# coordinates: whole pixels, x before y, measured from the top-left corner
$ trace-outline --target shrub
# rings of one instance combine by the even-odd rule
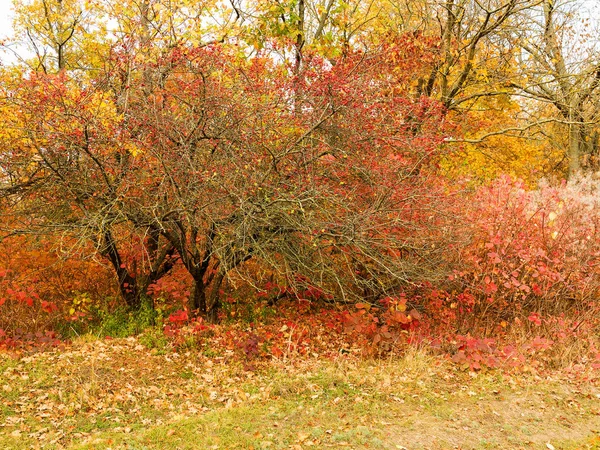
[[[582,178],[554,187],[544,183],[536,190],[528,190],[521,182],[505,177],[497,180],[489,186],[480,188],[470,197],[466,199],[463,220],[467,223],[468,243],[461,251],[454,271],[441,292],[427,294],[432,298],[436,296],[438,301],[429,303],[429,312],[445,307],[454,311],[450,314],[460,329],[475,329],[483,324],[489,332],[499,325],[505,327],[516,318],[536,317],[531,313],[543,316],[562,314],[579,315],[586,311],[595,310],[600,286],[600,194],[600,184],[592,178]]]

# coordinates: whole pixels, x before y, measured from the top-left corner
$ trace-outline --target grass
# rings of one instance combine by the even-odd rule
[[[413,349],[400,358],[366,361],[347,356],[336,359],[297,358],[283,361],[261,361],[254,371],[247,371],[242,364],[225,356],[209,357],[199,352],[174,353],[171,349],[149,345],[145,337],[105,340],[88,337],[77,340],[68,350],[15,357],[3,354],[0,358],[0,449],[48,448],[53,449],[252,449],[345,448],[368,449],[466,449],[547,448],[548,443],[557,449],[600,449],[600,390],[592,373],[585,381],[560,374],[544,377],[527,374],[511,375],[498,372],[472,374],[458,371],[442,360]]]
[[[90,308],[88,321],[79,321],[61,322],[57,324],[58,333],[65,338],[77,338],[82,336],[86,336],[122,338],[137,335],[154,326],[161,323],[163,319],[163,315],[156,310],[145,305],[138,310],[131,311],[124,307],[113,309],[103,306]]]

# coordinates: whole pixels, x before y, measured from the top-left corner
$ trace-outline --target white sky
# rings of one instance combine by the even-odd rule
[[[12,34],[12,0],[0,0],[0,41],[8,37]],[[0,51],[0,59],[5,62],[10,62],[15,60],[14,55],[4,51]]]
[[[0,38],[5,38],[11,32],[12,28],[12,0],[0,0]]]

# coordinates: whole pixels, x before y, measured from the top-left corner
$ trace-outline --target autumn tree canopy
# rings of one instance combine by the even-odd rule
[[[188,308],[215,321],[225,286],[235,278],[256,287],[258,272],[282,286],[281,293],[347,302],[396,296],[408,287],[445,279],[465,238],[456,217],[461,188],[508,173],[535,183],[541,176],[559,178],[597,169],[597,100],[599,53],[567,3],[533,0],[350,1],[202,2],[148,0],[117,2],[82,2],[75,0],[15,0],[15,38],[4,46],[20,57],[2,67],[0,158],[3,235],[50,236],[112,268],[121,295],[132,309],[152,301],[152,288],[175,270],[184,270],[191,281]],[[568,50],[579,39],[587,40],[582,57],[574,61]]]

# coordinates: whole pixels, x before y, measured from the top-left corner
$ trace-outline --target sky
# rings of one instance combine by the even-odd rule
[[[12,31],[12,0],[0,0],[0,40],[3,40],[11,35]],[[9,54],[6,52],[0,52],[0,58],[5,62],[11,62],[15,60],[14,56]]]
[[[10,32],[12,28],[11,26],[12,18],[12,0],[0,0],[0,37],[3,38],[7,36]]]

